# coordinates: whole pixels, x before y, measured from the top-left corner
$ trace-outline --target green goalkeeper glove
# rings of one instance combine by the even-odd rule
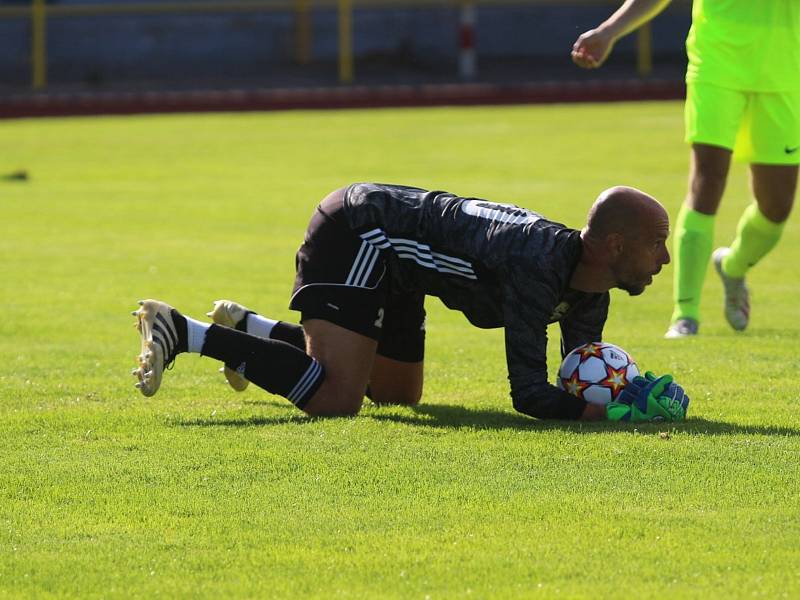
[[[685,393],[682,387],[675,383],[671,375],[664,375],[658,378],[651,372],[647,372],[644,377],[637,376],[627,385],[616,402],[610,402],[607,406],[607,419],[614,421],[677,421],[684,420],[690,399]]]

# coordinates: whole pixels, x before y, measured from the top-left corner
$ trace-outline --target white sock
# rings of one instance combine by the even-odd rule
[[[206,333],[211,324],[207,323],[201,322],[185,315],[187,326],[187,340],[188,352],[200,353],[204,344]]]
[[[261,338],[269,339],[271,331],[278,322],[277,320],[273,320],[257,314],[248,314],[246,318],[246,332]]]

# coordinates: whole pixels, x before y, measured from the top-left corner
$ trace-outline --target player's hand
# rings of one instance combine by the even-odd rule
[[[675,420],[681,420],[685,419],[686,414],[690,400],[684,389],[678,384],[672,381],[661,395],[660,399],[665,401],[669,400],[670,405],[675,407],[670,409],[676,414],[680,415],[680,419],[672,419]]]
[[[652,372],[647,372],[644,377],[636,377],[626,386],[617,402],[612,402],[607,405],[607,416],[609,420],[620,421],[677,421],[684,420],[689,403],[689,399],[682,387],[674,382],[671,375],[664,375],[658,378]]]
[[[574,63],[580,67],[590,69],[599,67],[604,63],[610,53],[615,41],[611,36],[600,29],[592,29],[580,35],[572,47],[571,56]]]

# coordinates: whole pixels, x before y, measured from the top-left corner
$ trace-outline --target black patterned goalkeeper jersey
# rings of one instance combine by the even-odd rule
[[[547,383],[547,324],[560,321],[562,355],[584,342],[600,341],[609,306],[609,293],[583,293],[569,288],[569,281],[582,253],[581,232],[549,220],[537,213],[512,205],[495,203],[477,198],[465,198],[446,192],[394,185],[362,183],[349,186],[345,195],[344,208],[350,227],[363,239],[381,249],[393,292],[420,291],[440,298],[447,307],[463,312],[471,323],[480,328],[505,327],[506,355],[513,405],[520,412],[539,418],[578,419],[586,403]]]

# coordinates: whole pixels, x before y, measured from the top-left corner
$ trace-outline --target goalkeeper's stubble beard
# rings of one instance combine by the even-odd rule
[[[637,296],[643,293],[648,285],[653,281],[653,276],[649,274],[639,277],[632,273],[630,269],[625,268],[625,265],[618,265],[613,270],[617,288],[627,292],[631,296]]]

